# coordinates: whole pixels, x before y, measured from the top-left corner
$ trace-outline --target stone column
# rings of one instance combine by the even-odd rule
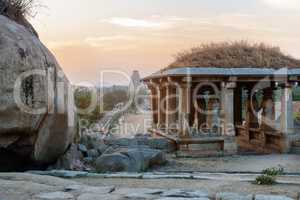
[[[175,128],[176,118],[176,110],[177,112],[176,100],[177,96],[176,95],[176,86],[171,84],[169,84],[167,85],[166,94],[166,125],[168,129],[171,128]]]
[[[274,130],[275,128],[275,122],[274,124],[275,116],[275,108],[273,96],[273,88],[266,88],[268,89],[264,89],[263,93],[262,110],[262,119],[261,128],[264,130]]]
[[[256,97],[253,95],[252,97],[252,90],[253,86],[249,85],[248,84],[247,90],[247,94],[246,111],[246,123],[247,129],[252,128],[259,128],[259,124],[257,116],[258,115],[257,112],[259,106]]]
[[[197,117],[198,123],[197,121],[198,127],[201,130],[199,131],[203,131],[203,129],[206,125],[206,116],[207,116],[205,112],[206,110],[206,106],[205,101],[202,97],[201,99],[197,99],[197,103],[199,111],[198,109],[197,113]]]
[[[159,104],[159,128],[163,129],[164,128],[166,127],[166,86],[164,85],[160,85],[159,90],[159,102],[158,100]]]
[[[179,114],[180,118],[180,136],[188,136],[189,130],[190,113],[191,99],[191,82],[185,82],[180,85],[179,101],[180,105],[180,110]]]
[[[294,128],[293,111],[293,106],[292,89],[292,85],[290,84],[285,84],[282,89],[281,102],[281,129],[282,133],[286,134],[286,135],[290,134],[294,132]]]
[[[214,99],[210,98],[208,99],[207,108],[207,118],[206,123],[207,121],[207,127],[209,130],[210,131],[212,130],[213,120],[213,112],[214,106],[213,108],[214,104],[213,103]]]
[[[234,98],[234,104],[236,109],[234,115],[235,125],[241,125],[242,123],[242,109],[243,111],[242,104],[242,90],[238,85],[235,91]]]
[[[158,104],[158,97],[159,93],[157,88],[153,87],[150,87],[151,93],[151,105],[152,111],[153,123],[153,127],[155,127],[155,129],[158,125],[158,107],[159,109]]]
[[[236,83],[234,82],[223,82],[221,85],[221,96],[222,101],[221,105],[222,107],[221,112],[222,114],[221,115],[223,118],[223,130],[222,134],[226,136],[235,136],[234,121],[234,90],[236,86]]]

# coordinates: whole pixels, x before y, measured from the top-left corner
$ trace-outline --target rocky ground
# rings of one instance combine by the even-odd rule
[[[48,176],[35,175],[26,173],[17,174],[15,173],[2,173],[0,176],[0,200],[43,200],[52,199],[56,200],[65,199],[89,200],[134,199],[149,199],[186,200],[190,199],[195,200],[211,200],[215,199],[226,200],[246,200],[250,199],[261,200],[289,200],[291,199],[298,200],[299,196],[299,185],[295,184],[280,184],[272,186],[262,186],[254,185],[249,182],[233,180],[219,181],[221,180],[195,180],[172,178],[174,179],[161,178],[157,179],[111,178],[87,177],[72,179],[65,179]]]
[[[169,156],[168,159],[169,161],[167,165],[163,166],[155,170],[162,171],[195,171],[218,172],[260,172],[267,168],[282,166],[285,172],[290,173],[300,173],[300,155],[286,154],[275,154],[273,155],[241,155],[222,157],[195,158],[176,158],[173,156]]]

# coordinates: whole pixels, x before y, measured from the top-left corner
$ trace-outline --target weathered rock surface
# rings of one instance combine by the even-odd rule
[[[253,195],[245,194],[232,193],[228,192],[222,192],[224,193],[220,193],[216,194],[216,200],[253,200]]]
[[[217,200],[215,187],[219,187],[214,185],[208,190],[201,187],[195,187],[198,189],[168,189],[173,187],[188,188],[191,182],[187,183],[182,182],[182,185],[179,186],[180,179],[175,179],[168,183],[169,185],[161,184],[164,180],[158,180],[149,185],[149,181],[146,185],[150,186],[152,188],[145,188],[141,185],[134,187],[132,184],[136,182],[127,180],[129,179],[124,179],[124,184],[115,183],[119,185],[113,186],[111,180],[103,179],[98,180],[94,179],[77,179],[73,180],[57,178],[49,176],[44,176],[22,173],[11,173],[1,174],[0,172],[0,199],[19,200],[26,200],[30,199],[35,200],[42,200],[53,199],[57,200],[61,199],[84,200],[108,200],[115,199],[119,200],[123,199],[130,200],[150,200],[154,199],[167,200]],[[297,186],[293,187],[294,192],[282,190],[287,187],[283,185],[276,191],[287,192],[294,198],[289,198],[286,196],[262,195],[251,195],[253,200],[296,200],[296,196]],[[218,195],[223,198],[231,197],[233,200],[237,200],[244,194],[224,192]],[[266,189],[266,193],[271,193],[275,190],[270,188]],[[253,188],[248,192],[251,193],[257,191],[257,188]],[[177,184],[171,184],[175,180]],[[240,188],[242,192],[245,188]],[[244,196],[248,196],[246,193]]]
[[[285,196],[273,195],[255,195],[255,200],[292,200],[294,199]]]
[[[35,196],[35,198],[47,200],[61,200],[68,199],[72,199],[75,197],[72,194],[64,192],[50,192],[48,193],[42,193]]]
[[[208,193],[204,191],[198,191],[186,190],[176,189],[173,189],[166,191],[161,194],[162,197],[166,197],[183,198],[208,198]]]
[[[83,156],[81,152],[78,148],[78,145],[74,144],[72,144],[69,148],[66,153],[59,157],[55,164],[47,168],[50,169],[57,169],[72,170],[76,170],[81,171],[86,170],[85,166],[83,162]]]
[[[109,152],[112,154],[104,154],[96,160],[96,168],[97,172],[120,172],[124,171],[129,172],[140,172],[145,171],[151,167],[157,165],[162,165],[166,163],[166,159],[165,155],[162,151],[148,148],[139,148],[132,148],[126,149],[127,148],[116,149],[112,150],[115,152]]]
[[[0,170],[14,170],[15,166],[26,165],[20,161],[25,160],[30,166],[32,163],[45,164],[50,163],[54,161],[65,152],[70,143],[72,142],[75,129],[74,113],[72,104],[73,98],[68,98],[68,89],[70,84],[53,55],[51,53],[29,29],[11,20],[4,16],[0,15],[0,102]],[[34,109],[40,113],[36,114],[28,113]],[[2,154],[10,157],[10,159],[3,157]],[[12,161],[7,164],[8,160]],[[19,85],[17,80],[20,80]]]
[[[134,138],[125,138],[113,139],[106,141],[106,145],[107,144],[111,146],[129,147],[140,146],[147,146],[153,149],[156,149],[161,150],[167,152],[172,152],[176,150],[176,145],[170,141],[164,138],[154,138],[146,136],[138,136]]]

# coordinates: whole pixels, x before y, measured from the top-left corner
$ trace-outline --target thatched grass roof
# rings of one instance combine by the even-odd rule
[[[235,42],[214,43],[203,45],[193,48],[189,50],[178,53],[175,57],[175,61],[168,66],[168,68],[189,67],[211,67],[234,68],[244,68],[248,67],[267,68],[272,68],[276,69],[285,67],[292,68],[300,68],[300,60],[298,60],[281,52],[280,47],[273,47],[262,43],[258,44],[251,44],[247,42],[243,41]]]

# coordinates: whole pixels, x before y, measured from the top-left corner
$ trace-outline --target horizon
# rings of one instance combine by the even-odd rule
[[[130,76],[133,70],[138,70],[143,77],[165,67],[172,62],[174,55],[182,50],[186,50],[204,43],[228,41],[246,40],[250,42],[263,42],[269,45],[280,47],[283,53],[300,59],[300,40],[298,36],[300,32],[299,22],[300,18],[300,2],[296,0],[256,0],[247,2],[235,0],[223,2],[217,1],[191,0],[187,2],[167,0],[163,2],[157,0],[153,1],[104,1],[92,0],[88,2],[81,0],[72,1],[68,0],[62,2],[58,0],[40,0],[39,2],[42,6],[37,8],[38,15],[30,20],[39,34],[42,41],[54,54],[63,69],[72,83],[88,82],[97,83],[99,79],[99,73],[104,70],[111,70],[120,71]],[[127,84],[126,79],[113,75],[103,81],[112,84]]]

